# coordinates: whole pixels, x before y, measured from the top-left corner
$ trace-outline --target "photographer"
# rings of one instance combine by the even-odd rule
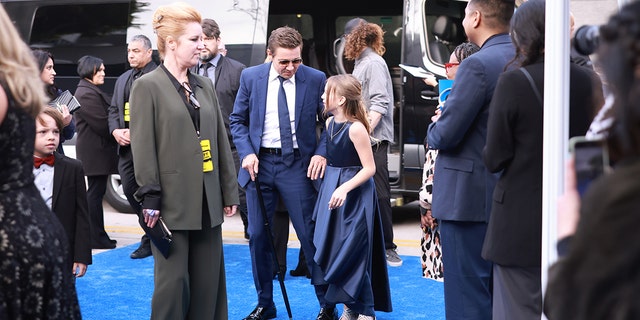
[[[626,5],[600,29],[600,45],[598,53],[605,76],[608,81],[614,98],[612,107],[613,123],[607,135],[609,151],[615,164],[613,173],[604,176],[595,181],[581,200],[577,192],[573,161],[569,162],[566,173],[565,192],[559,202],[558,223],[558,237],[572,237],[564,256],[550,269],[544,309],[548,319],[636,319],[640,313],[640,306],[637,302],[640,292],[640,240],[636,227],[640,224],[640,179],[640,115],[640,71],[640,2],[635,1]]]

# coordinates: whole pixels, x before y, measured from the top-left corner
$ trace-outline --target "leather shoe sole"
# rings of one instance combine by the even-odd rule
[[[266,307],[268,308],[258,306],[246,317],[242,320],[254,320],[271,319],[276,318],[277,313],[275,305],[270,306],[272,307]]]
[[[140,259],[148,257],[152,255],[152,252],[150,247],[142,247],[142,246],[138,248],[133,252],[131,253],[130,258],[135,259]]]

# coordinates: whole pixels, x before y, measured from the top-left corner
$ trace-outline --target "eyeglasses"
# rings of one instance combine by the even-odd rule
[[[444,65],[446,70],[448,70],[455,66],[457,66],[460,64],[456,62],[452,63],[445,63]]]
[[[297,66],[302,63],[302,59],[300,58],[295,58],[297,59],[289,60],[278,60],[278,64],[281,66],[287,66],[291,63],[294,65],[292,66]]]

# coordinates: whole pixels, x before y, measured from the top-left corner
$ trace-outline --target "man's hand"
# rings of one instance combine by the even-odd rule
[[[437,122],[440,117],[442,112],[440,108],[437,108],[435,112],[435,115],[431,117],[432,122]]]
[[[378,112],[369,110],[371,111],[368,112],[368,119],[372,129],[376,128],[382,117],[382,114]]]
[[[256,155],[257,154],[248,154],[242,161],[242,168],[246,170],[247,170],[250,175],[252,181],[255,181],[255,177],[258,172],[259,168],[259,161]]]
[[[114,130],[113,130],[112,134],[116,141],[120,146],[126,146],[130,145],[130,130],[128,129],[116,129]]]
[[[316,180],[319,178],[323,178],[326,166],[326,159],[322,156],[318,155],[314,155],[311,159],[310,164],[308,168],[307,177],[308,177],[312,180]]]

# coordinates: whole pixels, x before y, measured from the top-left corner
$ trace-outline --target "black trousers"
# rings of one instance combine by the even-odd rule
[[[91,232],[91,237],[92,245],[107,244],[109,243],[110,239],[104,228],[104,221],[103,200],[108,180],[109,175],[98,175],[96,176],[87,176],[88,187],[87,192],[88,212],[89,212]]]
[[[133,195],[139,187],[135,179],[133,160],[130,147],[125,147],[121,146],[119,149],[119,157],[118,168],[124,193],[129,203],[134,211],[138,216],[138,217],[142,224],[144,221],[141,210],[141,204],[137,201],[135,199]],[[146,247],[150,246],[150,241],[147,235],[145,233],[141,238],[141,247]]]
[[[374,161],[376,167],[376,171],[374,176],[374,180],[382,223],[385,245],[385,249],[394,249],[397,247],[393,241],[394,237],[392,219],[392,210],[390,202],[390,198],[391,190],[389,181],[388,160],[388,155],[387,155],[389,143],[388,141],[381,141],[381,142],[372,146]]]

